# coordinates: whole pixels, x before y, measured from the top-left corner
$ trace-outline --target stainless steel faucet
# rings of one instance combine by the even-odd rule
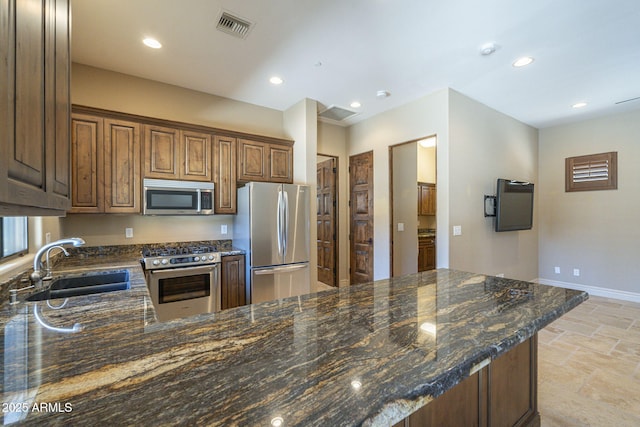
[[[68,256],[68,252],[61,246],[66,245],[72,245],[75,247],[83,246],[85,242],[82,238],[72,237],[73,238],[62,239],[43,245],[38,251],[34,258],[33,271],[30,276],[31,282],[36,289],[42,289],[42,280],[46,278],[52,273],[49,265],[49,255],[50,251],[56,248],[62,249],[66,256]],[[44,253],[46,256],[46,266],[43,266],[41,259]]]

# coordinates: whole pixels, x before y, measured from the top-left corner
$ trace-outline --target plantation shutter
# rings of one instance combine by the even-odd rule
[[[566,173],[565,178],[565,188],[566,192],[617,189],[617,152],[604,153],[565,158]]]

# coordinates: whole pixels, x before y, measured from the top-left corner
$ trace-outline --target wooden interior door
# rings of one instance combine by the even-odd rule
[[[337,207],[336,192],[336,179],[337,171],[335,158],[332,158],[317,164],[317,241],[318,271],[318,281],[331,286],[337,286],[336,281],[337,250],[336,245],[336,211]]]
[[[373,151],[350,156],[349,165],[350,197],[350,284],[364,283],[373,280],[373,172]]]

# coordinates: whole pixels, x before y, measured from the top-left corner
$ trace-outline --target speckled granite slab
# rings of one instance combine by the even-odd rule
[[[280,416],[285,426],[391,425],[461,381],[476,362],[504,353],[589,297],[584,292],[444,269],[223,311],[159,324],[153,317],[148,296],[143,292],[119,292],[101,296],[71,298],[63,308],[55,309],[40,305],[41,317],[51,326],[64,328],[77,323],[83,326],[80,333],[64,333],[47,329],[34,318],[34,303],[3,309],[3,402],[13,402],[12,412],[4,414],[5,423],[14,420],[30,425],[169,425],[270,426],[272,420]],[[44,403],[51,404],[48,410],[34,412],[32,407]]]

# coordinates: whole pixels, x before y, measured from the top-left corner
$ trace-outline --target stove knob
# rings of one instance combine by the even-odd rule
[[[200,261],[200,257],[199,256],[195,256],[197,257],[194,257],[194,261],[196,262]]]
[[[161,263],[163,264],[161,265],[165,265],[169,262],[168,261],[167,259],[162,259]]]
[[[214,260],[214,256],[213,255],[209,255],[208,259],[211,261]]]
[[[160,261],[159,260],[155,260],[151,263],[155,266],[156,266],[160,264]]]

